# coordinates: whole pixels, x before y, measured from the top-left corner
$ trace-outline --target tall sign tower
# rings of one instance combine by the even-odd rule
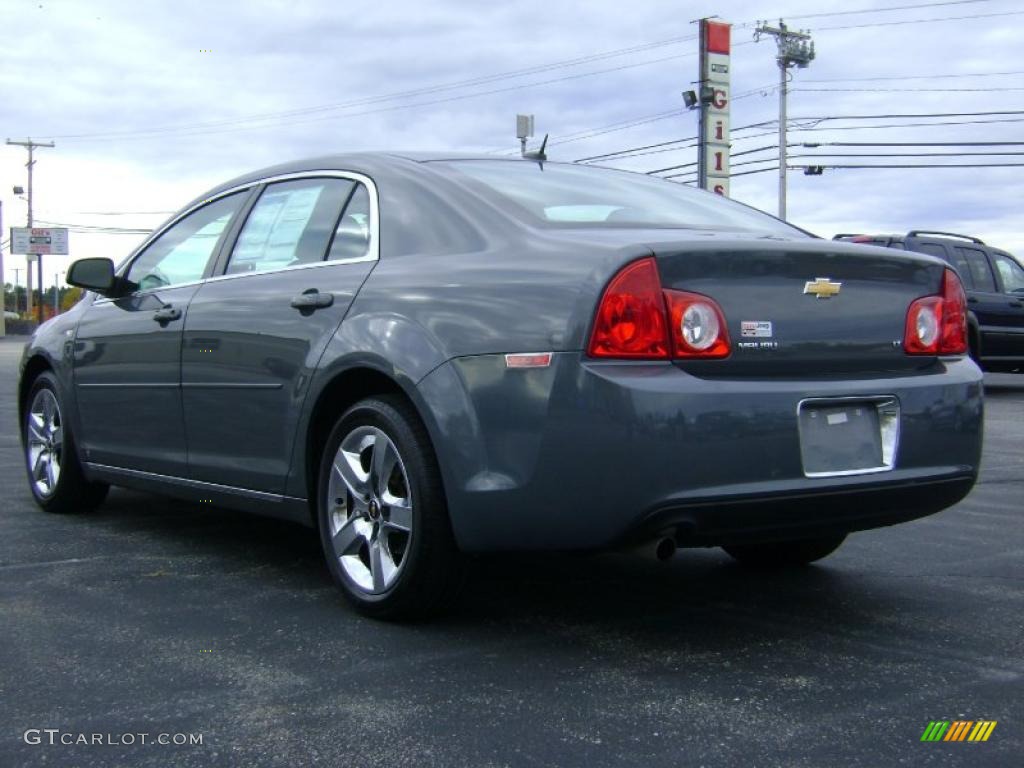
[[[730,119],[730,24],[709,19],[700,19],[700,81],[699,100],[701,107],[701,118],[699,134],[698,181],[700,187],[724,196],[729,197]]]

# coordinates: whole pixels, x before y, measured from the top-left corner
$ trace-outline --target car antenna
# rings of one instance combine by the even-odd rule
[[[546,134],[539,149],[527,151],[523,152],[522,157],[525,159],[537,161],[540,166],[541,170],[543,170],[543,163],[547,161],[547,158],[545,150],[549,135]]]

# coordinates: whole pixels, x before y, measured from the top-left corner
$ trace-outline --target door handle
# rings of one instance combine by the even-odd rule
[[[290,303],[292,307],[304,311],[312,311],[321,308],[330,307],[334,301],[334,295],[331,293],[320,293],[317,289],[312,288],[293,298]]]
[[[967,303],[972,304],[976,304],[978,301],[978,299],[974,297],[968,297],[967,299]]]
[[[181,318],[182,314],[180,309],[168,304],[153,313],[153,319],[159,323],[164,324]]]
[[[1011,301],[1010,303],[1009,301],[1009,306],[1016,308],[1020,308],[1020,307],[1024,306],[1020,301]]]

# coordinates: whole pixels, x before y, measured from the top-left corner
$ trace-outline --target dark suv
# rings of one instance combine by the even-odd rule
[[[978,238],[951,233],[920,230],[913,230],[904,235],[837,234],[833,239],[925,253],[941,258],[955,268],[963,283],[967,296],[969,315],[971,356],[987,371],[1024,372],[1024,267],[1010,254],[986,244]]]

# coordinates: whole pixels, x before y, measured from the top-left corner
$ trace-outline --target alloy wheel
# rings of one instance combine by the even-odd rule
[[[27,418],[26,452],[32,483],[38,495],[43,498],[48,498],[54,494],[60,476],[63,453],[63,426],[59,405],[53,392],[49,389],[43,388],[38,391],[32,401]]]
[[[408,475],[395,444],[380,428],[360,425],[343,437],[333,460],[327,491],[329,531],[333,553],[349,580],[366,594],[382,594],[392,587],[403,570],[413,534],[413,506]]]

